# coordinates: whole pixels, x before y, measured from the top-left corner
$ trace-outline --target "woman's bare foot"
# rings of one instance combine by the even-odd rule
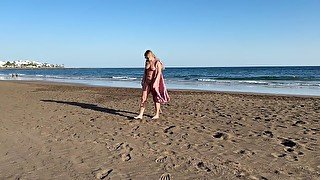
[[[142,119],[142,117],[143,116],[139,115],[135,117],[133,118],[135,119]]]
[[[152,120],[159,119],[159,115],[154,115],[156,116],[152,117]]]

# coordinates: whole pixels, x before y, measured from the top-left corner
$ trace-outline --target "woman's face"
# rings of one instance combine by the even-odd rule
[[[154,60],[154,57],[152,53],[148,53],[146,57],[147,60]]]

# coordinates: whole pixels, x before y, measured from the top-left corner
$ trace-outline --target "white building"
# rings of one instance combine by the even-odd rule
[[[46,63],[41,63],[36,61],[30,60],[21,60],[17,61],[0,61],[0,69],[2,66],[2,68],[6,67],[13,68],[57,68],[57,67],[61,68],[62,67],[63,69],[63,65],[57,65]],[[11,65],[7,66],[8,65],[4,66],[7,62],[10,62]]]
[[[0,67],[4,67],[2,66],[7,62],[3,61],[0,61]]]

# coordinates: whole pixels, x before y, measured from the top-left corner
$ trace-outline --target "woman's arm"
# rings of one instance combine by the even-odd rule
[[[141,85],[142,87],[145,82],[146,75],[146,71],[147,61],[145,64],[144,70],[144,74],[141,82]]]
[[[162,73],[162,69],[163,67],[161,62],[159,61],[155,62],[158,64],[156,64],[157,72],[156,73],[154,82],[153,87],[156,88],[154,87],[159,86],[160,78]]]

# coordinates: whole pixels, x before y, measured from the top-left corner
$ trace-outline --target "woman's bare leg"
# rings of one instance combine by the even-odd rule
[[[157,110],[156,103],[154,103],[155,112],[157,112]],[[163,113],[162,112],[161,106],[159,109],[159,114]]]
[[[143,104],[143,106],[142,104],[140,108],[139,115],[133,118],[137,119],[142,119],[144,112],[145,108],[145,104]]]
[[[155,115],[152,119],[158,119],[159,118],[160,110],[160,103],[155,103],[155,112],[156,110]]]
[[[139,115],[133,118],[136,119],[142,119],[143,117],[143,116],[145,109],[147,98],[149,92],[148,89],[142,92],[140,107],[139,114]]]

